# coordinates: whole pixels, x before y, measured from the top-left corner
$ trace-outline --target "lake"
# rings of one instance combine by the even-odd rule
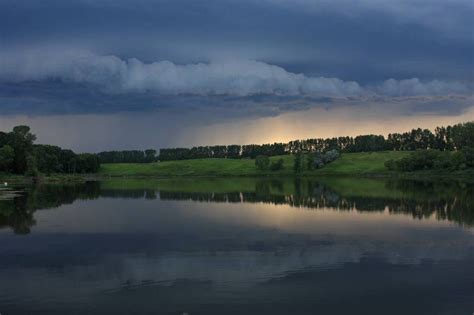
[[[34,186],[3,188],[0,192],[0,311],[2,315],[25,314],[370,314],[472,314],[474,310],[474,185],[455,182],[422,182],[366,179],[224,178],[155,180],[115,179],[68,185],[42,184]]]

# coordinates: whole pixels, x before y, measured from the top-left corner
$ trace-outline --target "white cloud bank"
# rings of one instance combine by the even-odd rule
[[[21,83],[21,82],[55,80],[83,84],[90,84],[98,87],[109,93],[150,92],[171,95],[223,95],[248,96],[261,94],[322,96],[341,97],[375,94],[393,96],[438,95],[471,93],[469,87],[461,83],[440,81],[422,82],[416,78],[398,81],[393,79],[388,80],[374,87],[362,87],[357,82],[340,80],[336,78],[314,77],[289,72],[281,67],[254,60],[229,60],[194,64],[180,65],[167,61],[145,63],[134,58],[124,60],[112,55],[103,56],[83,51],[61,51],[34,50],[26,52],[0,52],[0,82]]]

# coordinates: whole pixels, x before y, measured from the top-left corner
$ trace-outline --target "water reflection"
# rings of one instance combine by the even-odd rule
[[[39,210],[55,208],[65,204],[70,204],[79,199],[97,199],[100,195],[100,186],[98,182],[89,182],[84,184],[66,185],[38,185],[23,187],[19,187],[9,190],[0,191],[2,193],[11,197],[0,199],[0,228],[11,227],[16,234],[27,234],[31,232],[31,227],[36,224],[34,217],[35,211]]]
[[[16,188],[16,191],[1,191],[5,197],[0,199],[0,229],[9,227],[17,234],[28,234],[36,222],[33,214],[38,210],[56,208],[65,204],[70,204],[77,200],[88,200],[104,198],[146,199],[150,200],[157,199],[165,201],[180,201],[185,200],[197,202],[222,203],[261,203],[277,205],[287,205],[309,210],[330,209],[338,211],[379,212],[408,215],[416,219],[433,218],[455,222],[463,226],[473,227],[474,223],[474,185],[458,182],[433,182],[355,179],[319,180],[303,178],[301,179],[231,179],[232,184],[228,185],[229,180],[221,179],[155,180],[119,180],[95,181],[82,184],[56,185],[40,185]]]
[[[112,180],[72,185],[40,185],[32,187],[16,187],[0,199],[0,285],[0,313],[9,314],[355,314],[467,314],[474,308],[474,277],[473,186],[461,183],[337,179],[212,179]]]

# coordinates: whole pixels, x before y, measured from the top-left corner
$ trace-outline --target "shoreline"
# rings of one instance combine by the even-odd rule
[[[22,183],[73,183],[111,179],[136,179],[140,178],[145,179],[204,178],[293,178],[297,177],[306,178],[360,178],[383,179],[427,181],[451,181],[474,182],[474,168],[467,168],[462,170],[440,169],[428,169],[408,172],[388,170],[384,163],[390,160],[398,159],[408,156],[412,152],[404,151],[383,151],[379,152],[355,153],[342,154],[341,157],[319,169],[304,169],[298,173],[293,172],[294,156],[288,155],[270,157],[270,161],[283,160],[283,168],[275,171],[267,170],[258,170],[253,159],[217,159],[213,158],[146,163],[128,163],[102,164],[97,173],[70,174],[61,173],[41,174],[37,178],[7,173],[0,173],[0,186],[3,182]]]
[[[210,174],[180,175],[146,175],[142,174],[130,175],[87,174],[60,174],[42,175],[36,178],[28,176],[11,174],[0,174],[0,183],[2,186],[4,181],[10,185],[43,183],[46,184],[63,184],[82,183],[90,181],[98,181],[116,179],[114,180],[127,179],[158,180],[175,179],[226,178],[230,179],[235,178],[312,178],[333,178],[348,179],[346,178],[363,179],[408,180],[419,181],[454,181],[470,183],[474,183],[474,171],[470,170],[468,171],[459,171],[447,173],[441,173],[429,171],[424,171],[405,173],[373,173],[357,174],[341,173],[321,172],[317,174],[290,174],[292,173],[276,174],[267,173],[259,174],[243,174],[239,175],[233,174]]]

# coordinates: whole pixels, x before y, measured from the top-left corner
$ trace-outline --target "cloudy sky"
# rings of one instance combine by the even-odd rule
[[[214,144],[274,142],[301,138],[388,132],[455,123],[474,119],[474,2],[470,0],[363,0],[359,1],[339,0],[81,0],[0,0],[0,130],[7,130],[19,123],[29,124],[38,136],[39,142],[56,144],[82,151]]]

